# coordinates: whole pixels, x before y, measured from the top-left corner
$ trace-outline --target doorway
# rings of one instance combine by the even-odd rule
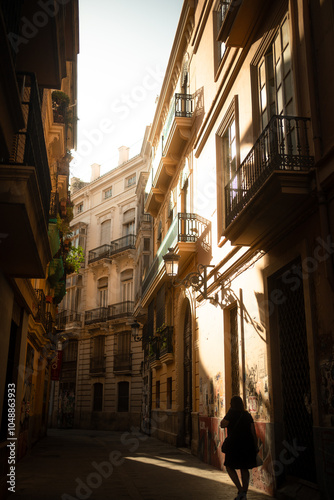
[[[284,476],[316,482],[316,472],[313,437],[313,424],[310,375],[304,297],[304,287],[301,260],[297,259],[274,277],[270,279],[270,290],[280,294],[280,299],[271,318],[271,333],[273,376],[273,394],[276,395],[274,406],[276,424],[282,427],[279,438],[276,434],[276,445],[278,450],[283,450],[280,462],[284,468]],[[282,477],[277,480],[281,482]]]

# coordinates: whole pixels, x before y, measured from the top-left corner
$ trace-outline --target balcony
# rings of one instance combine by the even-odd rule
[[[50,202],[51,184],[50,174],[46,149],[39,97],[39,92],[36,78],[31,74],[19,75],[22,86],[22,107],[26,126],[15,135],[12,147],[12,154],[7,162],[0,165],[0,234],[2,235],[0,249],[0,260],[2,269],[9,275],[26,278],[44,278],[47,264],[52,258],[48,236],[48,222]]]
[[[132,371],[132,354],[130,353],[122,353],[118,354],[114,354],[114,366],[113,370],[115,374],[115,372],[121,373],[120,372],[124,373],[128,373]]]
[[[100,375],[104,375],[106,370],[105,356],[101,357],[92,357],[90,360],[90,375],[98,376]]]
[[[35,292],[37,299],[38,306],[36,311],[34,315],[34,318],[37,323],[41,323],[45,330],[47,329],[47,323],[46,302],[46,298],[43,290],[41,289],[35,289]]]
[[[89,251],[88,260],[88,264],[95,263],[104,259],[109,259],[112,257],[119,256],[125,252],[130,249],[135,249],[136,235],[131,234],[122,237],[111,242],[110,245],[106,244]]]
[[[225,236],[235,245],[257,245],[266,238],[273,237],[289,225],[289,222],[304,210],[307,204],[311,202],[310,195],[310,169],[314,163],[314,158],[310,155],[307,125],[309,118],[281,116],[274,116],[262,133],[238,169],[236,174],[225,187]]]
[[[173,347],[173,326],[166,326],[161,332],[159,336],[159,358],[160,362],[167,364],[174,360]]]
[[[67,310],[63,310],[57,315],[56,320],[56,326],[58,330],[64,330],[69,329],[75,327],[81,327],[82,323],[82,315],[76,312],[72,312]]]
[[[99,261],[103,259],[109,259],[110,255],[110,245],[105,244],[90,251],[89,250],[88,259],[88,264],[90,264]]]
[[[110,256],[114,256],[123,254],[126,251],[130,249],[135,249],[136,237],[137,236],[133,234],[129,234],[118,239],[112,241],[110,245]]]
[[[217,39],[223,42],[226,42],[226,45],[232,47],[244,47],[248,39],[255,27],[259,18],[259,13],[263,13],[266,5],[265,0],[221,0],[217,13],[219,30]]]
[[[100,307],[94,309],[85,311],[85,319],[84,321],[85,325],[89,325],[97,323],[99,323],[107,321],[108,315],[108,307]]]
[[[145,211],[150,213],[155,216],[160,205],[163,201],[165,193],[175,172],[176,166],[187,141],[189,140],[193,121],[192,119],[194,110],[194,96],[187,94],[175,94],[172,99],[162,133],[162,137],[158,146],[146,188],[148,195],[145,206]]]
[[[180,267],[190,254],[196,252],[201,246],[206,253],[211,247],[211,222],[196,214],[179,213],[174,219],[169,229],[158,250],[146,277],[142,285],[142,299],[147,294],[148,290],[154,288],[164,275],[164,265],[163,256],[168,252],[168,248],[177,246],[177,249],[181,256]],[[142,305],[145,305],[146,301],[144,299]]]
[[[108,320],[113,320],[121,318],[131,317],[133,316],[134,306],[134,302],[132,301],[125,301],[123,302],[111,305],[108,308]]]

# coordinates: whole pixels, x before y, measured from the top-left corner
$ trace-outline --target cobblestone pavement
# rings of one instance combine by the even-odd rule
[[[18,500],[104,500],[108,499],[123,500],[234,500],[236,489],[226,474],[203,462],[184,450],[176,448],[151,437],[140,434],[87,430],[57,430],[53,429],[48,431],[48,436],[37,443],[29,453],[16,466],[16,493],[9,496]],[[248,500],[267,500],[271,497],[250,488]]]

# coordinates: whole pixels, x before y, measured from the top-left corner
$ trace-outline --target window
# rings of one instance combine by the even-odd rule
[[[105,277],[99,279],[97,284],[98,292],[98,307],[107,307],[108,305],[108,279],[109,278]]]
[[[123,381],[125,382],[119,382],[118,385],[118,412],[128,412],[129,410],[129,382]]]
[[[133,175],[125,179],[125,188],[131,187],[135,185],[136,183],[136,174],[133,174]]]
[[[93,411],[102,411],[103,401],[103,384],[101,383],[95,383],[93,386]]]
[[[81,204],[78,204],[76,208],[77,214],[79,214],[83,212],[83,203],[79,203]]]
[[[63,351],[62,360],[64,362],[71,361],[75,361],[77,358],[78,346],[78,342],[75,340],[70,340]]]
[[[218,214],[217,220],[218,226],[218,237],[220,238],[224,232],[224,217],[226,206],[230,210],[237,201],[239,192],[239,179],[237,174],[237,170],[239,165],[239,149],[238,116],[238,101],[237,96],[235,96],[224,117],[217,132],[216,138],[217,154],[217,192]]]
[[[160,408],[160,381],[156,381],[156,408]]]
[[[112,196],[112,188],[110,188],[104,191],[104,193],[103,198],[106,199],[111,198]]]
[[[131,332],[122,332],[117,335],[117,353],[125,355],[126,354],[130,354],[131,350]]]
[[[292,67],[291,58],[291,52],[288,15],[283,20],[278,31],[275,36],[266,53],[262,58],[258,65],[258,86],[260,109],[261,124],[262,130],[266,127],[271,117],[276,114],[281,115],[294,115]]]
[[[96,360],[100,360],[104,359],[105,340],[105,336],[99,335],[94,337],[93,338],[92,353],[92,357]]]
[[[110,240],[111,224],[111,219],[107,220],[102,223],[101,224],[100,242],[101,246],[104,245],[110,244]]]
[[[135,233],[135,209],[134,208],[127,210],[123,215],[123,236],[136,234]]]
[[[121,284],[122,302],[131,301],[133,301],[133,271],[134,270],[130,269],[122,272],[120,276],[121,282]]]
[[[167,380],[167,409],[171,409],[172,407],[172,377],[168,377]]]
[[[226,51],[226,46],[225,42],[227,37],[222,35],[222,27],[224,23],[226,15],[230,6],[231,0],[218,0],[215,7],[213,19],[214,19],[214,27],[215,45],[214,49],[215,57],[215,66],[216,72],[219,67],[224,55]]]
[[[150,238],[144,238],[144,251],[150,251]]]

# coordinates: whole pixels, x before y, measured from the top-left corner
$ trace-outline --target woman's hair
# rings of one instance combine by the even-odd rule
[[[230,401],[231,407],[232,409],[240,411],[244,411],[244,404],[242,398],[239,396],[233,396],[231,399],[231,403]]]

